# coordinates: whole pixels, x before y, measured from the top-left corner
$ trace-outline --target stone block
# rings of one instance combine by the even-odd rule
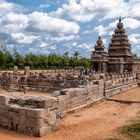
[[[18,116],[19,121],[18,124],[22,126],[22,125],[26,125],[27,123],[27,119],[29,119],[25,116]]]
[[[54,91],[51,96],[54,97],[60,96],[60,92],[58,91]]]
[[[44,119],[40,119],[30,118],[29,117],[25,120],[27,120],[26,125],[26,126],[33,127],[37,127],[35,128],[41,127],[45,125],[45,123]]]
[[[46,113],[46,116],[49,116],[50,114],[50,108],[46,108],[48,109],[44,109]]]
[[[99,86],[97,85],[93,85],[92,88],[93,92],[95,90],[98,90]]]
[[[26,126],[20,125],[18,125],[17,130],[17,131],[22,133],[25,134],[26,132]]]
[[[9,124],[10,121],[9,118],[7,118],[0,116],[0,125],[1,123],[5,124]]]
[[[35,128],[32,129],[33,136],[40,137],[45,135],[50,132],[50,127],[46,126],[42,127],[37,129]]]
[[[68,91],[68,94],[70,94],[70,98],[73,98],[77,96],[75,90],[76,89],[72,89]]]
[[[18,124],[18,118],[17,113],[13,112],[9,112],[10,121],[15,123]]]
[[[23,107],[19,107],[21,108],[18,110],[18,116],[26,116],[27,114],[27,108]]]
[[[104,80],[99,80],[99,89],[104,89]]]
[[[92,90],[92,85],[89,85],[85,88],[87,88],[88,92],[92,92],[93,88]]]
[[[52,111],[56,110],[57,112],[59,105],[59,101],[57,100],[56,99],[53,103],[52,107],[49,109]]]
[[[56,114],[53,112],[51,112],[49,117],[48,117],[46,121],[47,121],[50,126],[54,125],[56,121]]]
[[[78,96],[82,94],[82,92],[83,92],[81,88],[75,88],[76,96]]]
[[[3,116],[8,117],[9,113],[9,105],[0,104],[0,116]]]
[[[52,131],[56,131],[59,130],[60,126],[60,121],[57,121],[51,128]]]
[[[8,103],[10,100],[10,98],[3,95],[0,95],[0,104],[8,104]]]
[[[27,116],[33,118],[42,118],[46,116],[46,110],[44,109],[27,109]]]
[[[62,112],[62,111],[66,110],[66,103],[67,105],[66,100],[67,100],[65,94],[64,96],[60,96],[58,97],[59,103],[58,111]]]
[[[8,124],[4,123],[0,123],[0,125],[3,129],[4,128],[8,129]]]
[[[10,104],[9,111],[12,112],[18,113],[18,112],[21,107],[15,104],[16,105],[11,105]]]
[[[76,104],[82,103],[83,100],[82,95],[71,99],[71,103],[75,105]]]
[[[39,101],[38,102],[39,107],[44,108],[48,108],[52,106],[54,101],[56,98],[50,98],[46,99]]]

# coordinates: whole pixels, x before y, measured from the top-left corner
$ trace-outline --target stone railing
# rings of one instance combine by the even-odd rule
[[[136,87],[138,84],[138,80],[136,74],[133,74],[126,73],[122,74],[106,74],[105,81],[104,90],[105,88],[105,93],[106,97],[112,96],[112,95],[126,91],[129,89]]]

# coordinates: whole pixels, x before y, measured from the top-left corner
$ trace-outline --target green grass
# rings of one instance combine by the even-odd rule
[[[131,140],[140,140],[140,120],[133,122],[132,124],[121,127],[120,130],[121,134],[126,136]]]

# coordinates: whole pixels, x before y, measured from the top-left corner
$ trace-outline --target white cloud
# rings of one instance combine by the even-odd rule
[[[52,12],[51,16],[52,15],[54,17],[69,18],[76,21],[83,22],[87,22],[95,18],[96,17],[102,19],[100,20],[114,18],[118,18],[119,16],[124,17],[135,17],[140,16],[139,8],[140,6],[140,1],[138,0],[132,0],[128,2],[126,2],[123,0],[116,0],[114,3],[114,0],[76,0],[69,0],[68,3],[69,4],[64,4],[62,7],[57,9],[57,11]]]
[[[140,39],[140,34],[131,34],[129,37],[129,39],[132,43],[136,45],[140,45],[140,41],[139,37]]]
[[[126,28],[135,29],[140,27],[140,21],[136,19],[132,18],[125,18],[123,21],[124,24]]]
[[[100,25],[96,27],[95,26],[94,31],[98,33],[99,37],[100,36],[107,34],[107,28],[106,28],[102,25]]]
[[[43,48],[48,46],[48,44],[43,42],[44,43],[40,43],[42,44],[38,47]]]
[[[6,33],[10,34],[10,33],[22,31],[28,26],[28,16],[27,16],[23,14],[19,14],[11,12],[9,13],[8,13],[2,16],[1,19],[1,27],[3,28],[0,28],[0,31]]]
[[[129,8],[128,7],[123,1],[124,0],[118,0],[114,2],[114,0],[80,0],[80,2],[79,2],[76,0],[69,0],[69,3],[62,6],[62,8],[58,8],[58,10],[57,11],[52,13],[53,16],[58,17],[69,17],[73,20],[83,22],[87,22],[98,16],[99,17],[107,18],[111,18],[118,17],[118,15],[125,16],[126,16],[125,13],[127,13]]]
[[[111,23],[107,26],[100,25],[94,28],[94,31],[98,33],[98,35],[102,35],[100,36],[104,35],[108,35],[106,34],[110,35],[114,34],[113,33],[114,28],[116,28],[118,21],[117,19],[116,21],[115,21]],[[136,19],[132,18],[124,18],[122,21],[123,25],[124,23],[124,28],[135,29],[139,28],[140,26],[140,21]]]
[[[30,23],[31,25],[37,29],[50,33],[63,34],[76,34],[78,33],[80,28],[78,24],[74,22],[69,22],[65,20],[56,18],[49,17],[46,13],[39,12],[35,12],[29,15]]]
[[[41,9],[47,8],[50,7],[50,4],[42,4],[38,7]]]
[[[79,37],[74,35],[68,35],[70,36],[66,36],[54,37],[50,39],[52,42],[57,41],[55,42],[66,41],[70,41],[75,39]]]
[[[54,39],[52,41],[54,41],[54,40],[58,42],[61,41],[68,41],[73,39],[76,38],[76,34],[79,32],[80,28],[80,27],[76,22],[72,22],[62,19],[50,17],[47,13],[39,12],[35,12],[28,14],[19,13],[18,10],[18,9],[22,8],[20,6],[10,2],[2,0],[0,0],[0,32],[12,37],[17,43],[22,44],[30,44],[34,42],[36,40],[41,41],[39,40],[47,39],[51,41],[51,39],[53,35]],[[47,6],[49,5],[40,5],[42,7]]]
[[[12,12],[15,11],[19,10],[21,7],[20,6],[13,3],[10,3],[4,0],[0,0],[0,16],[1,16],[12,11]]]
[[[30,44],[38,38],[37,36],[29,35],[31,36],[27,35],[26,35],[22,33],[12,33],[11,35],[14,40],[18,43],[23,44]]]
[[[85,43],[81,44],[78,44],[74,47],[82,49],[89,51],[93,50],[93,46],[94,47],[92,43]]]

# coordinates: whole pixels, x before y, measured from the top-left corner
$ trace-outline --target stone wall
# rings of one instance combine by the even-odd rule
[[[102,80],[98,80],[100,81],[95,81],[86,86],[81,86],[77,88],[73,88],[65,89],[58,91],[53,92],[52,95],[54,97],[58,98],[59,103],[59,107],[58,109],[61,115],[65,114],[66,113],[72,112],[76,109],[79,109],[83,107],[87,107],[92,105],[94,103],[98,101],[99,101],[104,98],[104,81]]]
[[[22,133],[31,135],[36,136],[42,136],[52,131],[57,130],[59,129],[60,121],[60,116],[58,112],[58,103],[56,99],[57,98],[47,97],[40,97],[36,98],[32,97],[28,97],[23,95],[18,95],[7,93],[9,94],[0,95],[0,126],[8,129],[11,130],[17,131]]]
[[[105,91],[105,96],[108,97],[112,96],[119,93],[123,92],[138,86],[138,82],[136,74],[132,74],[126,73],[124,74],[106,74],[105,81],[105,87],[104,85]]]
[[[128,90],[137,86],[140,80],[140,74],[128,74],[130,73],[120,74],[112,73],[104,75],[104,74],[91,76],[80,77],[77,75],[63,73],[61,74],[53,74],[49,76],[43,73],[39,74],[32,74],[27,71],[28,75],[23,74],[19,75],[6,73],[2,73],[0,76],[1,80],[1,86],[7,88],[7,81],[11,81],[11,86],[9,83],[9,89],[14,86],[19,87],[24,85],[31,88],[36,87],[37,91],[40,88],[46,87],[48,83],[48,85],[55,89],[55,85],[62,87],[56,90],[51,93],[51,98],[50,96],[46,97],[34,97],[28,96],[24,94],[19,93],[7,93],[0,95],[0,126],[8,129],[17,131],[25,134],[29,134],[35,136],[42,136],[52,131],[58,130],[60,126],[61,119],[67,115],[72,112],[77,111],[90,106],[101,100],[122,92]],[[73,86],[67,86],[65,85],[72,82]],[[53,82],[57,82],[54,85]]]
[[[17,71],[12,73],[10,72],[1,72],[0,75],[0,83],[1,87],[6,89],[11,88],[15,88],[24,89],[25,87],[29,89],[39,90],[43,91],[52,90],[58,90],[66,88],[77,87],[81,85],[87,84],[87,82],[84,77],[79,77],[77,71],[70,71],[70,73],[66,73],[68,72],[68,70],[64,71],[61,72],[63,73],[57,73],[57,71],[54,72],[56,73],[50,73],[50,71],[49,70],[45,72],[31,72],[29,73],[28,68],[27,70],[26,68],[24,73],[22,72],[17,73]]]

